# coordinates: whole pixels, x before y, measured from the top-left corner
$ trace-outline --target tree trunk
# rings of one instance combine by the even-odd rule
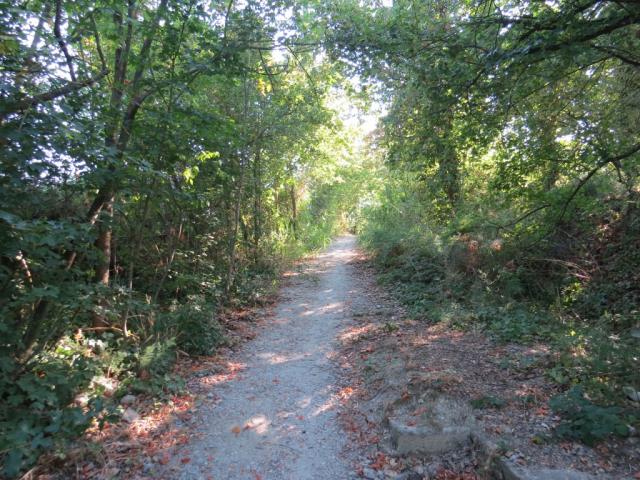
[[[179,243],[183,233],[183,223],[181,219],[181,221],[176,234],[172,236],[172,242],[169,256],[166,262],[164,271],[159,281],[155,292],[153,298],[153,302],[157,303],[160,294],[165,281],[170,271],[172,265],[175,258],[175,254]]]
[[[298,237],[298,230],[297,201],[296,197],[295,184],[292,183],[290,190],[290,196],[292,212],[292,216],[291,223],[294,237],[297,241]]]
[[[445,143],[449,140],[444,138],[445,146],[442,157],[439,162],[439,171],[440,181],[443,186],[444,192],[447,198],[447,202],[453,211],[455,209],[459,200],[460,188],[460,182],[459,161],[457,153],[454,147]]]
[[[243,81],[243,122],[245,143],[242,150],[239,160],[239,180],[233,218],[232,232],[229,243],[228,256],[229,262],[225,287],[225,298],[229,298],[230,291],[235,279],[236,267],[236,246],[241,216],[241,209],[244,192],[245,168],[248,162],[248,150],[249,146],[248,139],[248,128],[249,98],[248,81],[246,76]]]
[[[549,118],[541,122],[541,140],[542,154],[546,154],[546,168],[543,177],[543,182],[545,191],[549,191],[554,188],[560,174],[560,166],[561,156],[558,155],[557,146],[555,139],[556,125],[555,119]]]
[[[112,196],[105,204],[102,209],[102,218],[98,223],[98,237],[95,244],[100,253],[100,258],[96,266],[95,282],[108,288],[110,280],[110,276],[112,232],[113,208],[114,196]],[[93,313],[93,327],[96,328],[108,326],[108,322],[104,316],[98,311]],[[105,302],[101,299],[98,303],[98,309],[105,307]]]
[[[101,257],[96,267],[96,273],[95,278],[96,282],[108,286],[110,278],[110,269],[111,249],[112,231],[111,222],[113,218],[113,205],[114,197],[110,199],[103,208],[102,220],[100,220],[98,228],[98,237],[96,241],[96,248],[101,252]]]
[[[239,183],[237,189],[237,194],[234,209],[234,213],[231,237],[229,243],[229,248],[228,252],[229,262],[227,276],[227,280],[225,286],[225,296],[228,297],[235,278],[236,268],[236,245],[240,223],[242,199],[243,199],[244,187],[245,163],[244,158],[246,154],[243,152],[243,156],[240,160],[240,172]]]
[[[254,160],[254,169],[253,173],[254,181],[254,209],[253,216],[254,224],[253,235],[254,263],[257,264],[259,260],[259,243],[262,235],[261,216],[261,197],[262,193],[261,188],[261,173],[260,168],[261,152],[260,148],[257,148]]]

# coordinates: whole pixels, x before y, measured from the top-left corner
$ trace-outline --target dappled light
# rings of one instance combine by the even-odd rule
[[[353,257],[354,238],[349,238],[310,262],[303,273],[313,273],[306,281],[293,283],[286,288],[290,300],[282,301],[272,312],[268,328],[218,374],[201,376],[193,380],[197,386],[213,393],[214,398],[205,404],[198,415],[196,440],[175,450],[164,474],[171,476],[176,469],[185,468],[195,476],[209,472],[218,475],[242,476],[244,468],[254,468],[261,476],[289,477],[293,472],[306,470],[313,464],[335,478],[341,478],[350,468],[346,464],[327,461],[339,453],[342,444],[335,432],[337,412],[355,393],[354,387],[342,387],[337,384],[337,376],[331,359],[336,357],[334,339],[347,317],[345,309],[346,282],[343,259]],[[216,457],[215,466],[197,459],[205,457],[205,450]],[[191,461],[183,468],[180,459],[188,455]],[[322,441],[327,435],[330,441]]]
[[[271,423],[264,415],[256,415],[245,422],[243,429],[248,429],[253,431],[258,435],[264,435],[268,433],[268,429]]]
[[[294,353],[288,355],[269,352],[257,354],[259,358],[266,361],[271,364],[279,364],[287,362],[296,361],[302,359],[311,355],[311,353]]]
[[[234,379],[241,372],[246,369],[246,364],[240,363],[228,362],[225,369],[221,373],[210,375],[202,376],[199,381],[203,384],[212,386],[227,382]]]
[[[292,480],[337,479],[476,480],[487,477],[581,478],[640,478],[640,2],[631,0],[481,0],[473,1],[347,0],[263,1],[157,0],[31,1],[0,2],[0,475],[1,479],[209,479]]]
[[[356,392],[352,387],[346,387],[336,392],[332,397],[316,408],[316,409],[312,414],[313,416],[317,416],[334,409],[339,405],[348,401]]]
[[[369,334],[375,331],[376,327],[372,324],[362,326],[349,328],[344,332],[340,335],[340,340],[345,343],[351,341],[356,340]]]

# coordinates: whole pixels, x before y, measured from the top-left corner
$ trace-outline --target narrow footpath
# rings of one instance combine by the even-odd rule
[[[304,265],[303,269],[284,288],[274,315],[256,338],[244,345],[235,359],[242,371],[233,380],[213,386],[209,396],[221,400],[209,402],[198,412],[197,427],[183,453],[191,458],[188,464],[180,464],[181,452],[177,453],[163,471],[164,478],[197,479],[347,479],[355,477],[353,451],[345,452],[346,437],[339,425],[337,411],[340,397],[339,368],[334,360],[337,353],[337,337],[349,321],[348,309],[352,278],[348,263],[356,254],[354,236],[343,236],[334,241],[330,248]]]
[[[615,439],[593,449],[577,442],[555,441],[551,436],[560,419],[548,406],[549,399],[559,391],[545,376],[550,354],[544,345],[497,344],[477,329],[462,331],[442,322],[433,323],[412,318],[385,288],[380,287],[369,259],[357,249],[355,236],[344,236],[335,240],[325,252],[302,263],[285,281],[274,309],[258,312],[260,326],[247,343],[225,357],[222,368],[195,377],[190,385],[201,403],[178,424],[167,429],[165,435],[175,432],[173,446],[160,449],[145,478],[223,480],[477,480],[483,478],[588,480],[603,479],[637,479],[640,455],[635,438]]]

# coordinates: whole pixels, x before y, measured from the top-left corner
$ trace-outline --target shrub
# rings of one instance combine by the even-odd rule
[[[205,302],[201,296],[189,296],[187,302],[172,307],[162,318],[162,328],[166,331],[161,334],[173,333],[175,337],[175,346],[187,353],[195,355],[211,355],[217,347],[225,341],[224,335],[221,327],[215,318],[215,305]]]
[[[98,398],[91,399],[86,409],[71,405],[75,394],[88,386],[92,378],[99,370],[95,362],[88,358],[72,341],[61,343],[52,353],[44,353],[37,357],[26,367],[21,367],[8,356],[0,356],[0,459],[3,465],[1,473],[11,478],[30,465],[45,451],[61,447],[84,431],[93,419],[98,417],[103,411],[103,402]]]
[[[161,376],[168,372],[174,363],[175,359],[175,354],[176,342],[172,339],[155,342],[142,348],[138,356],[138,372],[147,372],[141,377],[154,376]]]
[[[611,435],[626,436],[629,432],[629,427],[622,415],[622,409],[614,406],[600,406],[593,403],[585,397],[583,387],[575,386],[567,392],[551,399],[550,405],[554,412],[563,415],[563,421],[556,429],[556,434],[560,437],[578,440],[588,445],[592,445]]]

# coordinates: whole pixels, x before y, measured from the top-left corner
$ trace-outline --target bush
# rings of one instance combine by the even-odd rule
[[[151,377],[162,376],[170,370],[175,361],[176,352],[175,354],[176,342],[172,339],[155,342],[142,348],[138,356],[138,371],[141,377]]]
[[[550,405],[554,412],[563,415],[563,421],[556,429],[556,433],[559,437],[578,440],[588,445],[593,445],[611,435],[626,436],[629,432],[629,427],[622,414],[622,409],[614,406],[605,407],[596,405],[586,398],[582,387],[576,385],[564,394],[551,398]]]
[[[88,387],[93,377],[99,370],[95,362],[88,358],[78,345],[69,340],[62,342],[52,353],[42,354],[25,367],[21,367],[8,356],[0,356],[0,459],[3,465],[2,474],[11,478],[30,465],[45,451],[62,447],[84,431],[94,418],[99,417],[103,411],[103,403],[98,397],[90,400],[87,408],[82,408],[72,405],[75,394],[79,391]]]
[[[205,302],[201,296],[189,296],[186,303],[173,306],[168,312],[163,315],[162,324],[165,330],[164,335],[172,331],[175,335],[175,346],[187,353],[195,355],[211,355],[217,347],[226,341],[221,327],[215,318],[216,306]]]
[[[543,209],[521,221],[513,222],[529,207],[507,203],[486,203],[488,196],[478,203],[469,195],[453,215],[436,219],[411,179],[394,186],[392,173],[379,206],[368,210],[361,228],[363,245],[373,253],[380,281],[393,290],[414,318],[435,322],[443,321],[456,328],[480,327],[500,342],[545,342],[552,348],[548,376],[559,385],[579,385],[589,396],[591,402],[574,393],[554,403],[566,421],[558,430],[559,434],[590,442],[625,431],[621,408],[638,411],[637,405],[630,405],[622,391],[625,386],[637,389],[640,384],[639,344],[633,333],[639,324],[640,285],[637,280],[640,263],[640,224],[637,207],[618,202],[599,209],[596,203],[576,204],[572,219],[560,225],[554,208]]]

